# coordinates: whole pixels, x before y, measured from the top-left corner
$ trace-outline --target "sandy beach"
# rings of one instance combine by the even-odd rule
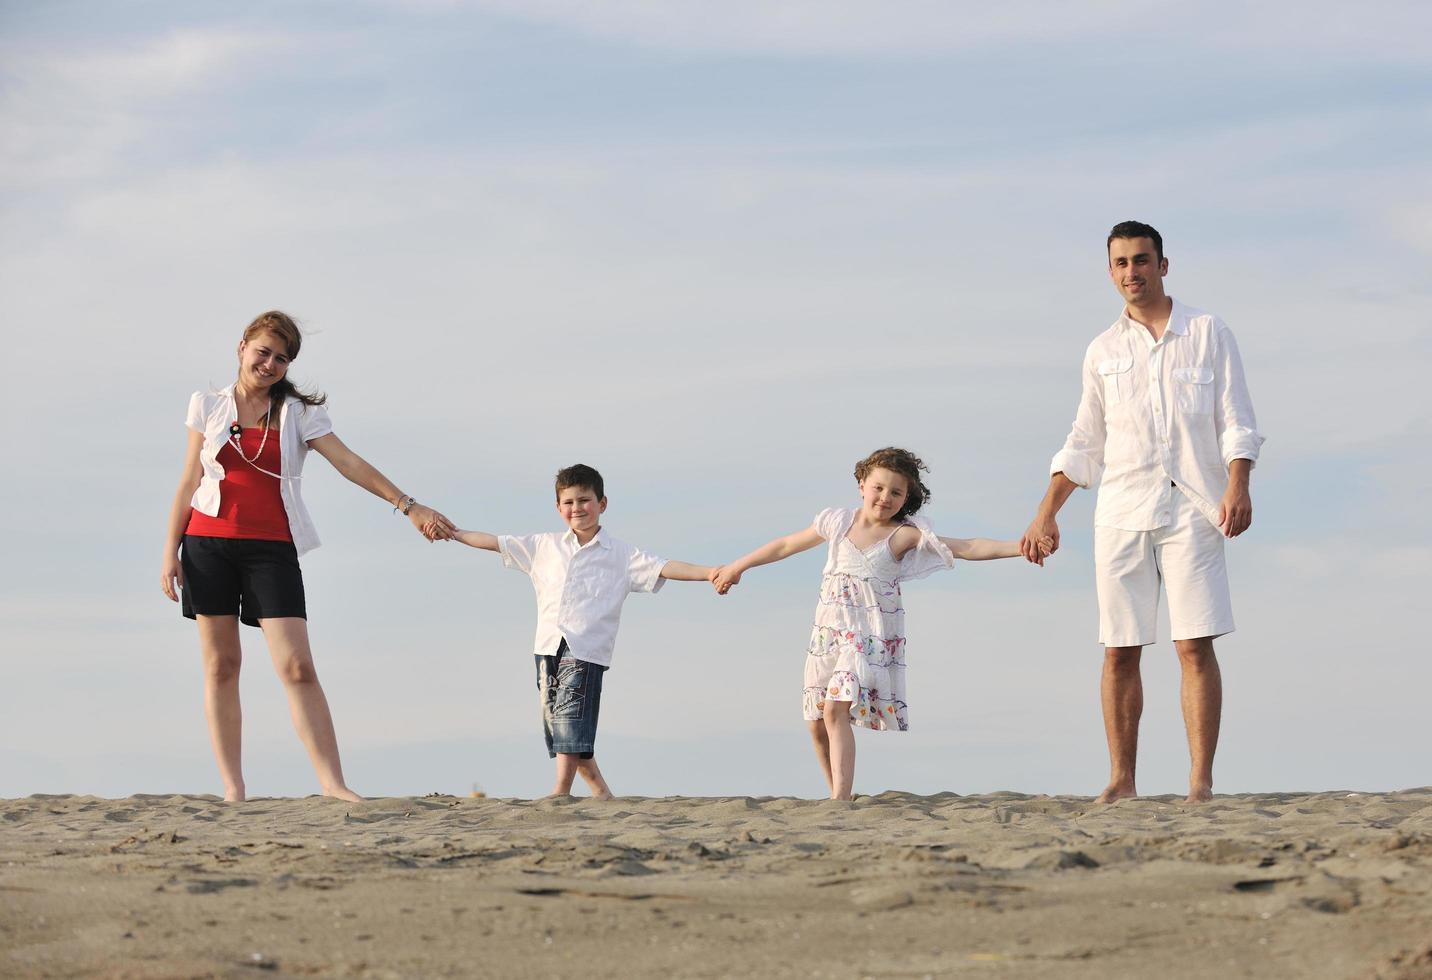
[[[1086,798],[883,794],[846,804],[779,798],[564,800],[396,798],[349,804],[319,798],[255,800],[234,806],[206,796],[139,796],[118,800],[66,795],[0,801],[0,975],[23,977],[802,977],[1322,977],[1355,980],[1432,979],[1432,787],[1385,794],[1324,793],[1223,796],[1190,808],[1169,797],[1096,805]]]

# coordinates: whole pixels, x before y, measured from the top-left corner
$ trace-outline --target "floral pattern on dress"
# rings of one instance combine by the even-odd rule
[[[846,536],[855,516],[854,510],[829,509],[816,516],[815,527],[829,542],[829,551],[807,653],[802,708],[806,721],[822,719],[827,701],[850,702],[851,724],[877,731],[908,731],[904,621],[900,581],[921,577],[939,569],[953,567],[954,558],[925,522],[915,517],[906,521],[921,530],[921,542],[900,561],[895,560],[887,539],[861,551]]]

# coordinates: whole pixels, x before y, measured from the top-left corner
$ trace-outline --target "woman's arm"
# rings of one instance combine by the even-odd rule
[[[499,553],[500,549],[497,536],[484,532],[454,529],[450,535],[450,539],[467,545],[471,547]]]
[[[407,496],[381,472],[345,445],[334,432],[329,433],[309,441],[310,447],[321,454],[345,478],[397,507]],[[431,540],[450,537],[455,527],[450,520],[430,507],[415,503],[406,515],[411,524]],[[428,531],[423,530],[429,524],[433,525]]]
[[[979,561],[1022,556],[1021,542],[980,538],[962,539],[940,537],[939,540],[948,547],[955,558],[971,561]],[[1047,537],[1039,540],[1039,547],[1046,557],[1050,552],[1048,546],[1050,542]]]
[[[668,580],[685,581],[712,581],[717,571],[716,566],[702,566],[669,559],[663,566],[660,573],[660,578]]]
[[[189,519],[192,498],[202,479],[203,470],[200,461],[200,453],[204,438],[202,433],[189,430],[184,463],[168,522],[161,576],[161,588],[165,595],[175,602],[179,600],[178,589],[183,588],[183,576],[178,554],[180,544]]]
[[[800,531],[775,539],[743,557],[719,568],[712,582],[718,593],[724,595],[733,586],[739,583],[742,575],[748,569],[782,560],[810,549],[821,543],[824,539],[812,526]]]

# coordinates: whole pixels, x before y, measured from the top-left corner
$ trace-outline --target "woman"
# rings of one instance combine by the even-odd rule
[[[161,582],[164,593],[197,622],[204,663],[206,715],[227,801],[245,800],[245,785],[241,770],[240,622],[262,628],[273,663],[286,688],[294,724],[309,753],[324,795],[351,801],[362,799],[345,785],[330,711],[315,671],[307,633],[303,583],[297,557],[320,544],[300,493],[302,468],[309,448],[321,453],[345,478],[389,502],[420,530],[430,522],[429,535],[441,537],[453,528],[447,518],[403,493],[379,471],[345,446],[334,432],[321,395],[299,391],[285,376],[303,340],[295,321],[278,310],[259,315],[246,329],[238,349],[239,372],[235,384],[219,392],[196,392],[190,399],[185,463],[169,520]]]

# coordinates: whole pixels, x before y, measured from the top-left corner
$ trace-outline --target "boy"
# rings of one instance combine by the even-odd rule
[[[554,796],[569,796],[575,775],[580,774],[596,800],[613,797],[595,759],[594,748],[603,676],[611,661],[622,605],[629,592],[657,592],[666,580],[711,581],[717,569],[657,558],[611,537],[601,527],[600,518],[607,508],[603,479],[596,469],[579,463],[558,471],[555,483],[557,509],[569,530],[524,536],[499,535],[457,529],[450,537],[472,547],[501,553],[504,565],[528,574],[537,596],[538,616],[534,650],[545,737],[550,755],[558,761]]]

